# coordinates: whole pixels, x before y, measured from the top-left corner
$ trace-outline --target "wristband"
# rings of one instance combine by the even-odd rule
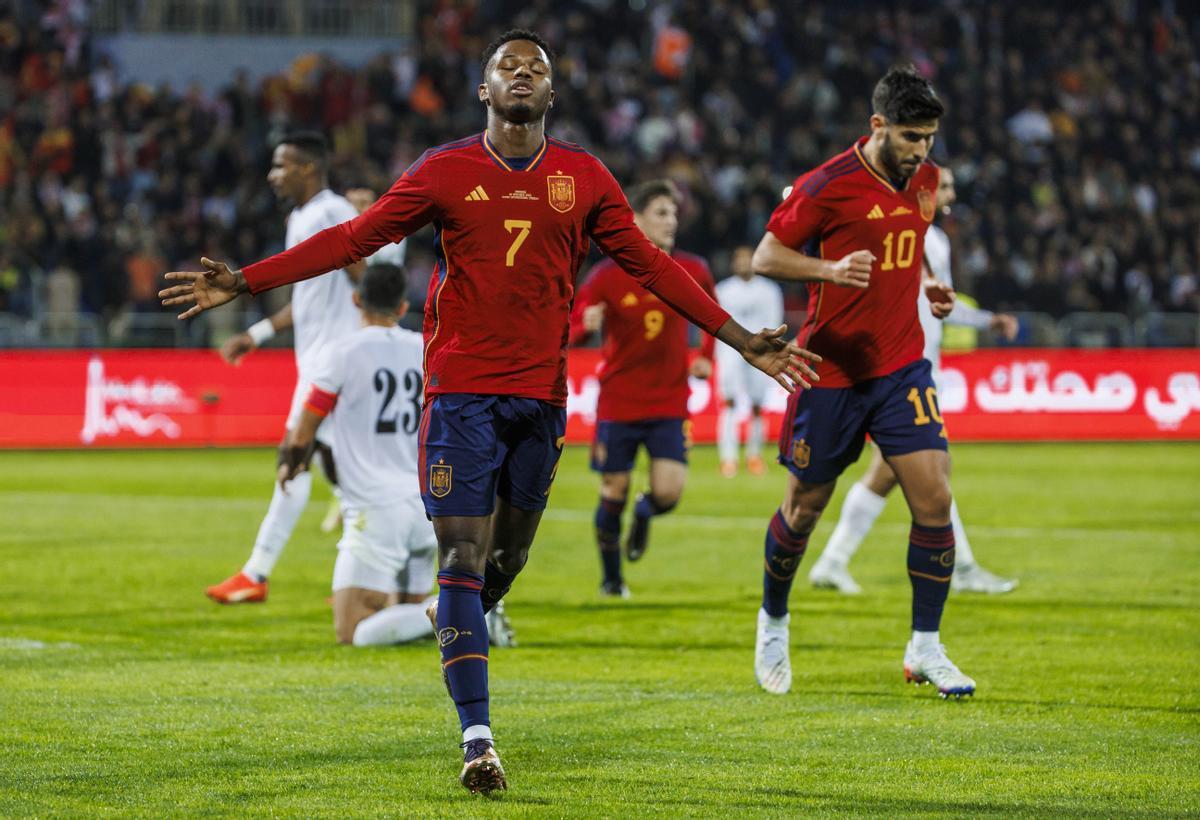
[[[265,318],[250,326],[246,331],[253,341],[256,347],[261,345],[275,335],[275,330],[270,318]]]

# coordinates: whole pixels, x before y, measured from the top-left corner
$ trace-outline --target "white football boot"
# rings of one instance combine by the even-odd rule
[[[823,554],[813,565],[809,573],[810,583],[817,588],[834,589],[845,595],[856,595],[861,593],[861,587],[857,584],[848,571],[847,565],[830,558]]]
[[[956,565],[953,571],[951,589],[960,592],[971,592],[989,594],[1003,594],[1012,591],[1018,584],[1018,579],[1009,579],[998,576],[981,567],[978,563]]]
[[[904,672],[906,681],[918,685],[929,683],[937,688],[942,698],[972,696],[976,688],[975,681],[961,672],[955,664],[947,657],[944,646],[939,644],[937,649],[920,655],[915,652],[911,639],[906,648],[904,658]]]
[[[783,626],[773,626],[768,623],[768,614],[760,608],[758,616],[755,656],[755,674],[757,682],[767,692],[780,695],[785,694],[789,691],[792,680],[789,652],[789,629],[790,615],[785,617]]]

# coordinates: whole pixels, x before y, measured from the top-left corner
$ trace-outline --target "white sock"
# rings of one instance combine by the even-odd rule
[[[940,645],[940,631],[927,632],[915,631],[912,634],[912,642],[913,648],[917,655],[921,655],[938,650]]]
[[[267,513],[260,526],[251,555],[242,571],[252,577],[265,578],[269,577],[309,500],[312,484],[311,472],[305,471],[288,483],[286,495],[275,483],[273,495]]]
[[[964,567],[976,563],[962,522],[959,513],[956,502],[952,501],[950,512],[951,522],[955,539],[956,565]]]
[[[760,416],[752,416],[750,421],[746,445],[747,458],[759,457],[761,454],[764,435],[764,419]]]
[[[725,407],[721,410],[718,425],[718,442],[719,460],[723,462],[736,462],[738,457],[738,426],[736,408]]]
[[[353,637],[353,644],[357,646],[380,645],[390,645],[404,643],[433,634],[433,628],[425,614],[423,604],[409,603],[389,606],[364,619],[357,624]]]
[[[843,565],[848,564],[884,508],[887,497],[879,496],[860,482],[856,482],[849,491],[843,504],[837,524],[819,559],[832,561]]]
[[[467,727],[463,732],[463,739],[464,743],[478,739],[484,739],[492,741],[493,737],[490,726],[480,724]]]

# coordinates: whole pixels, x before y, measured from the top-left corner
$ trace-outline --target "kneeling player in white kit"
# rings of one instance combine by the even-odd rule
[[[810,570],[809,578],[814,587],[835,589],[845,594],[856,594],[862,591],[848,571],[848,564],[884,507],[887,496],[898,484],[895,475],[876,447],[871,448],[871,463],[863,477],[851,487],[844,502],[837,525],[822,553]],[[950,587],[955,591],[1000,594],[1008,592],[1017,587],[1017,580],[997,576],[980,566],[975,558],[959,514],[956,502],[952,502],[950,512],[957,554]],[[944,323],[991,329],[1011,342],[1016,336],[1018,323],[1015,317],[970,307],[959,300]],[[925,276],[952,287],[949,238],[938,225],[930,225],[925,240]],[[931,362],[935,384],[941,392],[940,354],[943,324],[932,317],[925,288],[918,290],[919,314],[925,338],[924,357]],[[935,205],[942,214],[948,213],[956,197],[953,173],[948,167],[941,167]]]
[[[352,298],[362,313],[363,327],[332,346],[312,379],[312,387],[297,426],[291,431],[279,477],[281,488],[303,471],[312,452],[317,429],[336,404],[337,412],[330,417],[342,497],[343,531],[333,575],[334,624],[337,641],[358,646],[401,643],[433,634],[423,606],[433,587],[437,565],[437,546],[433,528],[425,513],[419,492],[417,442],[423,391],[422,336],[396,325],[407,309],[405,273],[393,264],[370,265]]]
[[[718,367],[717,374],[722,400],[718,426],[718,446],[721,474],[730,479],[737,474],[739,439],[738,431],[739,417],[744,410],[739,404],[748,404],[751,415],[745,449],[747,470],[753,475],[763,475],[767,469],[761,455],[764,436],[763,404],[776,385],[773,380],[746,362],[737,352],[725,345],[719,345],[716,350]],[[739,245],[733,252],[731,266],[734,275],[719,282],[715,289],[718,302],[735,319],[745,327],[776,327],[784,322],[783,294],[779,284],[754,274],[751,262],[754,248]]]

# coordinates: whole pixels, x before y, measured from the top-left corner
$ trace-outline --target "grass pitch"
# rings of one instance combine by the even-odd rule
[[[650,552],[628,572],[632,601],[600,600],[590,521],[597,491],[581,448],[567,451],[531,563],[507,602],[521,646],[492,653],[493,723],[512,789],[498,801],[472,797],[458,786],[457,720],[440,683],[434,643],[364,650],[334,646],[327,596],[336,540],[316,532],[324,503],[312,503],[276,572],[266,605],[217,607],[201,591],[241,566],[269,497],[272,456],[268,451],[0,453],[0,815],[592,816],[691,815],[1158,816],[1200,813],[1200,446],[1192,445],[955,446],[955,491],[977,554],[989,569],[1021,577],[1020,589],[1004,597],[952,596],[942,631],[952,658],[980,684],[974,700],[948,703],[901,680],[910,593],[904,569],[907,517],[900,497],[894,498],[854,564],[865,593],[856,599],[809,589],[802,573],[792,594],[794,690],[784,698],[764,694],[753,683],[752,658],[764,525],[782,495],[783,475],[721,480],[711,448],[697,450],[683,505],[654,526]],[[811,541],[814,554],[832,530],[837,504],[862,465],[845,476],[834,504]]]

